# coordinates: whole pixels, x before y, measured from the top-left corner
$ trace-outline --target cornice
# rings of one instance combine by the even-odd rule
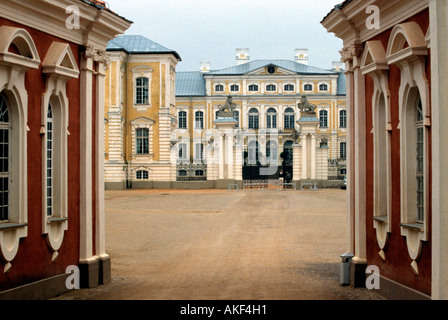
[[[131,26],[132,22],[120,17],[109,11],[97,8],[81,1],[67,0],[35,0],[31,1],[13,0],[2,0],[0,3],[0,16],[4,18],[29,27],[38,30],[79,45],[105,48],[109,40],[126,31]],[[79,8],[80,18],[80,29],[66,29],[66,19],[72,14],[66,13],[66,9],[74,4]]]

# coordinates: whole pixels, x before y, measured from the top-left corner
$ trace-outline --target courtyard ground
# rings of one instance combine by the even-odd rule
[[[339,282],[341,255],[346,252],[346,191],[337,189],[326,189],[317,191],[286,191],[266,190],[262,191],[192,190],[134,190],[106,192],[107,250],[112,262],[112,283],[92,289],[76,290],[60,296],[56,299],[119,300],[356,300],[383,299],[373,291],[340,286]]]

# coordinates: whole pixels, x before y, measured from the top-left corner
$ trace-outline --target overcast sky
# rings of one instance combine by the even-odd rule
[[[326,69],[331,68],[332,61],[340,61],[339,51],[342,47],[342,41],[326,31],[320,23],[330,10],[343,0],[321,0],[317,1],[305,0],[224,0],[106,0],[112,10],[135,23],[126,33],[130,35],[142,35],[170,49],[177,51],[183,60],[177,65],[177,71],[199,71],[200,61],[210,61],[213,70],[235,66],[235,48],[249,48],[251,60],[266,59],[284,59],[293,60],[295,48],[309,48],[309,65]]]

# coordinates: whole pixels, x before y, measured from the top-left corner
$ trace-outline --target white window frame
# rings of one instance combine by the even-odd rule
[[[294,92],[295,90],[295,85],[290,83],[287,83],[283,85],[283,91],[286,92]],[[286,87],[288,86],[292,86],[292,90],[287,90]]]
[[[154,69],[148,66],[142,65],[135,67],[131,69],[133,85],[133,107],[139,111],[147,111],[151,107],[152,103],[151,98],[152,92],[151,87],[152,89],[152,85],[153,75]],[[137,78],[148,78],[148,99],[147,103],[137,103]]]

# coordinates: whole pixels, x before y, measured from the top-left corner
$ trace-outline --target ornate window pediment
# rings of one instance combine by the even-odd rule
[[[52,74],[62,76],[68,78],[78,78],[79,74],[79,70],[73,54],[68,44],[59,42],[53,42],[42,64],[43,73]]]
[[[376,40],[374,41],[367,41],[365,47],[365,48],[361,62],[361,70],[363,74],[369,74],[380,71],[387,70],[389,69],[389,65],[388,65],[386,56],[386,52],[380,40]]]
[[[29,69],[37,69],[41,63],[37,49],[29,33],[23,29],[5,26],[1,26],[0,29],[0,64],[5,64],[11,66],[19,66],[26,70]]]
[[[386,54],[388,64],[395,64],[410,60],[415,60],[416,57],[421,56],[426,56],[428,53],[428,46],[423,33],[419,25],[414,21],[397,25],[394,27],[390,36]]]

